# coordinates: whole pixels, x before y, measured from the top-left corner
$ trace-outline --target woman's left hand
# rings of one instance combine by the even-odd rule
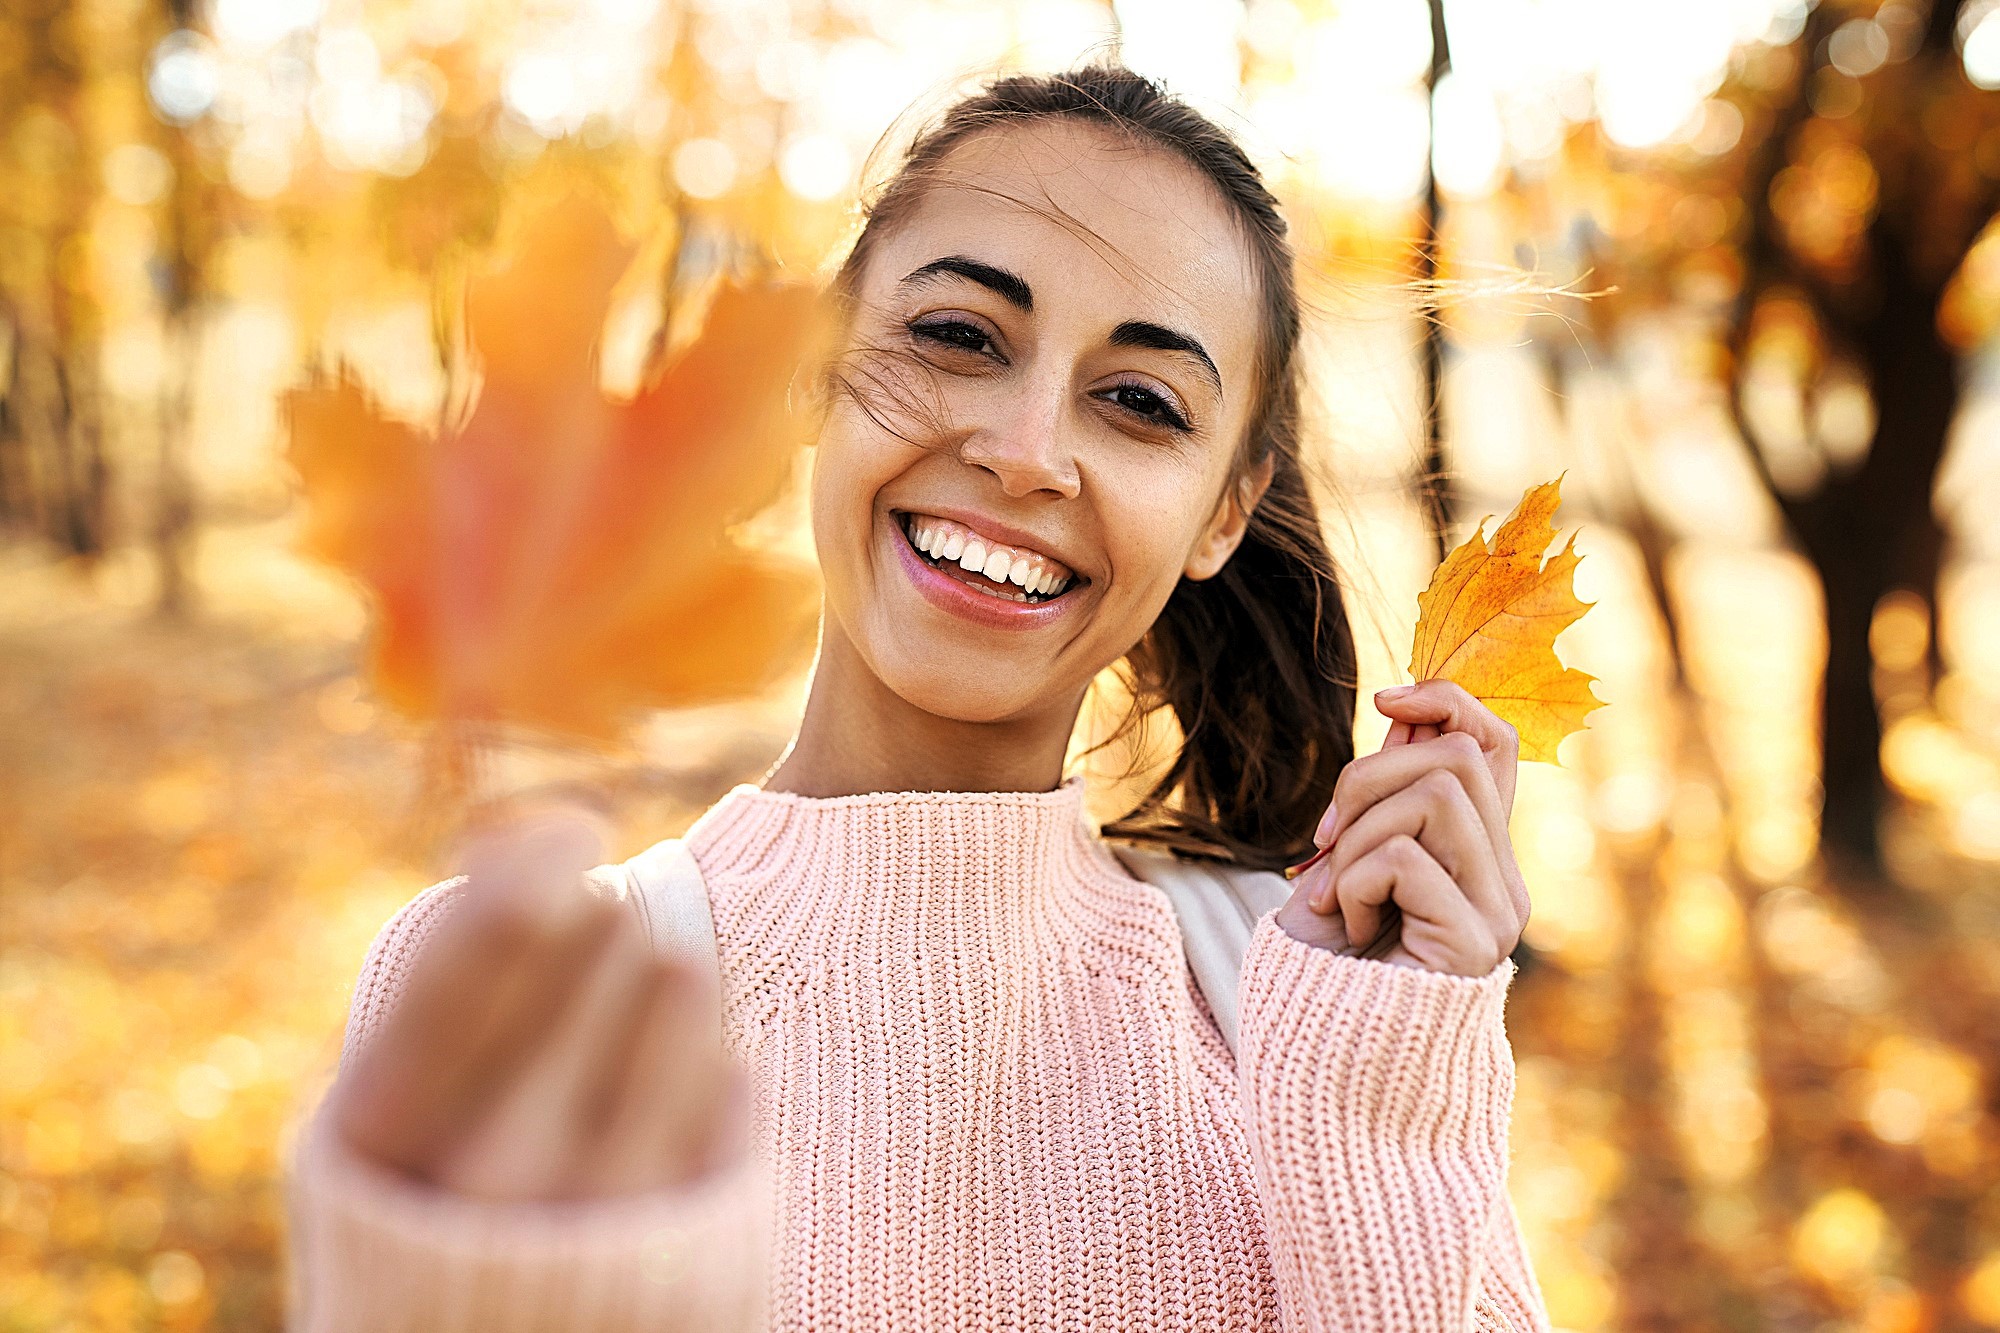
[[[1431,681],[1378,693],[1375,705],[1393,724],[1382,750],[1346,765],[1314,842],[1332,850],[1298,879],[1292,896],[1276,915],[1281,928],[1303,942],[1407,966],[1471,977],[1484,976],[1513,951],[1529,918],[1530,902],[1508,833],[1519,745],[1514,729],[1455,684]]]

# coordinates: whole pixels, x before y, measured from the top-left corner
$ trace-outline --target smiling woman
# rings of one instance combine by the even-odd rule
[[[564,824],[528,826],[476,845],[467,877],[425,893],[383,931],[357,990],[343,1075],[305,1143],[299,1186],[306,1322],[313,1328],[584,1328],[1545,1329],[1547,1322],[1504,1188],[1513,1068],[1501,1015],[1527,901],[1505,832],[1516,756],[1510,730],[1461,691],[1433,683],[1377,702],[1400,726],[1393,748],[1352,759],[1352,644],[1299,459],[1298,304],[1283,220],[1254,168],[1222,130],[1133,73],[1098,68],[998,83],[945,114],[879,196],[835,287],[845,303],[845,344],[828,369],[811,496],[826,599],[809,702],[794,744],[762,784],[733,790],[670,853],[705,895],[720,958],[721,1020],[684,969],[653,959],[636,915],[574,890],[589,853]],[[1200,853],[1245,875],[1332,844],[1326,873],[1254,924],[1233,1024],[1210,1008],[1168,896],[1115,858],[1104,835]],[[1131,818],[1098,831],[1063,760],[1087,686],[1122,659],[1144,707],[1170,707],[1185,738],[1177,760]]]
[[[923,776],[929,788],[976,788],[999,777],[980,732],[944,742],[956,723],[991,724],[1033,701],[1056,727],[1105,663],[1128,661],[1140,710],[1170,708],[1186,738],[1178,760],[1115,833],[1269,868],[1297,861],[1351,747],[1353,652],[1339,591],[1300,464],[1295,350],[1300,319],[1283,219],[1239,147],[1200,115],[1132,78],[1091,71],[1063,80],[1008,80],[956,107],[923,138],[879,197],[836,282],[849,307],[850,347],[832,368],[833,405],[821,437],[813,500],[827,595],[816,701],[868,697],[840,684],[855,668],[921,708],[917,725],[944,743],[912,747],[968,766]],[[957,522],[992,560],[993,539],[1060,559],[1076,580],[1045,614],[1002,616],[904,565],[896,531],[910,512]],[[813,771],[818,742],[852,756],[850,739],[810,720],[778,782]],[[1045,788],[1059,777],[1061,756],[1036,747],[1033,770],[1006,774],[1012,785]],[[957,606],[972,624],[1033,629],[999,648],[947,620]],[[880,734],[843,704],[836,714]]]

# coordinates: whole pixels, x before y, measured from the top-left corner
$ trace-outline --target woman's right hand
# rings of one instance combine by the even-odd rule
[[[337,1082],[330,1101],[336,1125],[352,1148],[382,1164],[457,1194],[492,1202],[600,1198],[672,1187],[739,1156],[747,1147],[747,1082],[721,1048],[716,998],[691,967],[654,957],[631,906],[590,892],[580,875],[596,861],[598,841],[592,825],[575,815],[547,815],[476,834],[464,850],[469,883],[419,955],[405,992],[381,1031]]]

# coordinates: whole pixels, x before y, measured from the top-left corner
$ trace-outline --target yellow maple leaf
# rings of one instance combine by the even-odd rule
[[[1446,557],[1419,598],[1419,613],[1409,670],[1414,680],[1442,679],[1458,684],[1518,730],[1521,758],[1555,762],[1560,740],[1583,727],[1585,714],[1604,705],[1591,690],[1592,676],[1561,664],[1553,648],[1556,637],[1590,608],[1574,594],[1575,539],[1543,563],[1556,532],[1550,520],[1560,502],[1560,478],[1529,489],[1518,506],[1488,539],[1483,519],[1474,535]]]

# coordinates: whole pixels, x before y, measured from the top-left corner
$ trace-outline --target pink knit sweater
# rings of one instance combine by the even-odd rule
[[[674,1193],[577,1205],[486,1205],[427,1189],[355,1158],[320,1116],[303,1136],[294,1185],[298,1322],[311,1330],[853,1330],[1542,1330],[1548,1325],[1505,1190],[1513,1064],[1502,1020],[1511,962],[1473,980],[1349,958],[1293,940],[1268,915],[1257,926],[1242,975],[1240,1059],[1233,1059],[1190,973],[1167,897],[1126,874],[1086,823],[1078,782],[1049,793],[887,794],[814,800],[739,786],[696,824],[688,843],[708,883],[721,951],[726,1041],[753,1073],[755,1146],[743,1163]],[[416,900],[383,930],[364,967],[349,1020],[349,1055],[375,1032],[452,892],[442,885]]]

